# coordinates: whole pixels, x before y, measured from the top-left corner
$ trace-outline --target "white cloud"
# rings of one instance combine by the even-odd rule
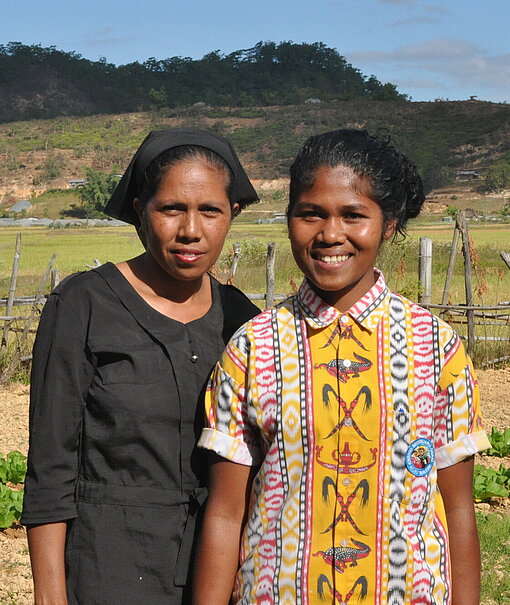
[[[106,26],[90,32],[85,36],[83,43],[90,48],[94,48],[104,46],[111,46],[123,44],[134,38],[127,36],[118,36],[114,35],[115,32],[113,26]]]
[[[436,79],[428,78],[408,79],[404,79],[398,78],[393,82],[400,90],[405,89],[440,89],[446,89],[446,87],[443,83]]]
[[[412,73],[412,81],[441,81],[452,89],[467,89],[475,91],[471,94],[491,95],[495,98],[510,98],[510,54],[491,55],[474,44],[455,39],[434,39],[418,44],[405,45],[389,52],[365,51],[348,54],[348,61],[364,70],[380,71],[384,69],[393,73]],[[411,87],[403,84],[404,77],[399,84],[397,77],[390,80],[404,89]]]
[[[461,58],[472,55],[476,52],[476,47],[466,42],[457,40],[441,39],[429,40],[419,44],[411,44],[400,47],[393,51],[361,51],[350,54],[349,56],[352,61],[359,61],[377,63],[390,61],[394,61],[400,63],[421,63],[433,60],[443,61]]]
[[[428,5],[424,7],[424,10],[428,12],[433,13],[440,15],[449,15],[453,14],[447,9],[442,6],[438,5]]]
[[[390,24],[393,26],[401,26],[427,24],[436,24],[440,21],[436,18],[422,16],[424,17],[415,16],[417,17],[411,17],[403,19],[400,19]]]

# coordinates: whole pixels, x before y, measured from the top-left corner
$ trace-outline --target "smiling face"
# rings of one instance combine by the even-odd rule
[[[321,166],[315,171],[313,186],[299,194],[289,214],[289,236],[294,257],[299,267],[320,297],[340,311],[345,312],[363,296],[375,283],[374,266],[382,241],[393,235],[393,223],[385,226],[380,206],[370,196],[370,183],[365,179],[358,176],[349,168],[340,165],[335,167]]]
[[[143,239],[148,253],[166,279],[171,278],[179,282],[201,282],[203,276],[213,265],[220,255],[236,206],[231,208],[227,191],[229,180],[227,173],[201,159],[185,159],[171,165],[165,173],[157,190],[144,207],[137,197],[133,203],[140,219]]]

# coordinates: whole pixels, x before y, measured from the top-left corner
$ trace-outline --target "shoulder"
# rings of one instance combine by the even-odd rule
[[[437,336],[437,340],[444,345],[451,342],[460,340],[459,336],[451,326],[442,319],[429,310],[397,293],[393,292],[390,295],[390,316],[394,311],[394,304],[403,307],[411,322],[413,332],[424,330],[426,333],[428,325],[432,329]]]
[[[104,289],[106,285],[105,279],[95,270],[89,270],[72,274],[63,279],[53,291],[48,295],[46,306],[74,305],[81,306],[85,303],[91,303]]]
[[[219,291],[221,302],[225,316],[232,316],[236,322],[243,323],[260,313],[260,309],[248,299],[248,297],[240,290],[234,286],[222,284],[215,280]]]
[[[279,331],[280,327],[287,324],[295,318],[297,312],[294,304],[296,296],[293,295],[270,308],[263,311],[259,309],[257,314],[244,323],[236,332],[235,337],[247,338],[255,344],[259,339],[266,340],[269,332],[274,331]]]
[[[62,280],[51,293],[50,296],[62,299],[78,294],[92,286],[94,278],[91,279],[91,275],[92,271],[83,271],[81,272],[73,273]]]

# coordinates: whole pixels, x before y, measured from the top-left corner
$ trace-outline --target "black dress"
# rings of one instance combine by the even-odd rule
[[[189,572],[196,517],[206,496],[204,462],[195,444],[203,422],[202,407],[197,405],[209,374],[233,331],[259,311],[240,291],[212,280],[213,303],[206,315],[186,325],[162,315],[145,302],[115,266],[109,263],[97,269],[68,278],[53,292],[44,308],[36,340],[31,382],[30,443],[22,523],[36,524],[67,520],[66,567],[69,604],[74,605],[173,605],[189,601]]]

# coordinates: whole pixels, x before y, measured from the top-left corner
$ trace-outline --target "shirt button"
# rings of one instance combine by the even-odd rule
[[[196,363],[198,360],[198,356],[194,354],[191,357],[191,362]]]
[[[344,315],[340,317],[340,321],[343,323],[347,323],[349,321],[349,317]]]

